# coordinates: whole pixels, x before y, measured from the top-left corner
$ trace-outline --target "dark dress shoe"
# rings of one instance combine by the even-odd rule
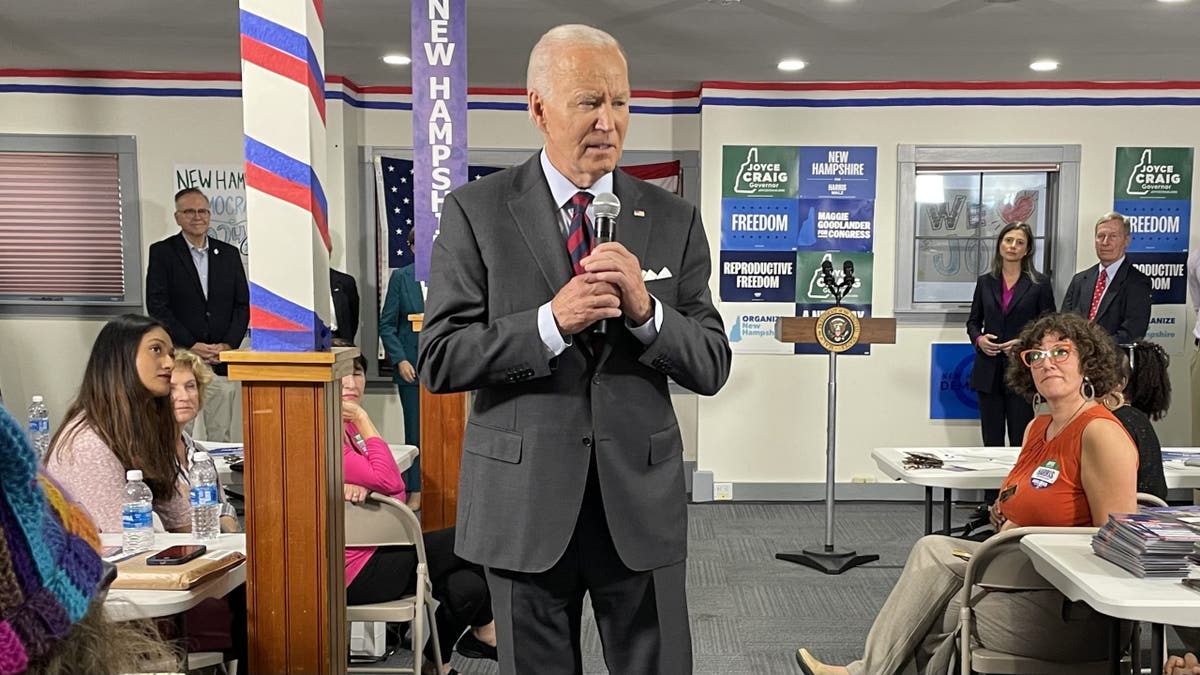
[[[476,638],[471,630],[467,630],[459,639],[455,648],[458,653],[466,658],[481,659],[488,659],[494,661],[498,661],[498,657],[497,648],[486,644]]]

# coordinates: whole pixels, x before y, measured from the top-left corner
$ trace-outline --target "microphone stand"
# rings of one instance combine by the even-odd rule
[[[829,361],[827,391],[827,425],[825,499],[825,539],[822,549],[803,549],[801,553],[777,553],[775,558],[807,566],[830,575],[840,574],[854,567],[879,560],[879,556],[872,554],[858,555],[855,550],[839,551],[834,546],[834,512],[835,498],[836,438],[837,352],[829,350]],[[835,307],[841,307],[842,298],[852,289],[855,280],[852,274],[844,273],[842,281],[836,282],[831,272],[825,274],[822,281],[835,301]]]

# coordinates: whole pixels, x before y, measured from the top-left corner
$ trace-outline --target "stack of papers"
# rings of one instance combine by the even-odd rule
[[[1200,532],[1187,523],[1172,516],[1155,512],[1163,509],[1148,509],[1136,514],[1111,514],[1108,521],[1092,539],[1092,549],[1098,556],[1127,570],[1139,577],[1187,577],[1189,572],[1189,557],[1200,543]]]
[[[243,453],[243,444],[239,443],[223,443],[208,441],[195,441],[197,448],[207,451],[213,457],[234,455],[241,456]]]

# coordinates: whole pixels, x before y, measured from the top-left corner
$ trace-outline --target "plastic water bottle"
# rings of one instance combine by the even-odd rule
[[[154,546],[153,515],[153,496],[151,490],[143,481],[142,470],[127,470],[127,483],[124,490],[122,510],[122,552],[129,553],[148,550]]]
[[[208,453],[204,451],[196,451],[193,456],[192,466],[189,472],[192,536],[197,540],[210,540],[218,538],[220,531],[219,517],[221,508],[216,467]]]
[[[43,460],[49,448],[50,440],[50,426],[48,410],[41,395],[34,395],[28,411],[29,427],[29,433],[33,446],[37,453],[39,460]]]

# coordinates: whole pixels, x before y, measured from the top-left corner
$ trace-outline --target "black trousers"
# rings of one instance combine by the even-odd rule
[[[1025,429],[1034,417],[1033,407],[1024,397],[1012,391],[1002,383],[990,393],[977,392],[979,403],[983,446],[998,447],[1007,445],[1017,447],[1021,446]],[[1005,442],[1005,431],[1008,435],[1008,443]]]
[[[469,626],[483,626],[493,621],[490,598],[482,567],[454,555],[454,527],[423,534],[427,565],[433,588],[433,595],[440,602],[435,614],[437,632],[443,663],[448,663],[456,642]],[[415,593],[417,556],[413,547],[379,547],[347,588],[347,604],[365,604],[390,601]],[[432,640],[426,646],[426,654],[432,659]]]
[[[613,544],[605,518],[595,467],[593,462],[574,534],[561,558],[546,572],[526,573],[487,568],[487,577],[492,593],[497,632],[501,675],[575,675],[583,673],[580,630],[584,594],[590,596],[608,670],[612,673],[644,675],[692,673],[691,640],[686,599],[686,561],[647,571],[633,571],[623,564]]]

